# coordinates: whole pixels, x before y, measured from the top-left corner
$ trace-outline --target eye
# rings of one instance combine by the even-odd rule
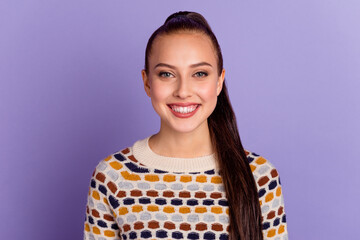
[[[173,76],[170,72],[163,72],[163,71],[159,73],[160,78],[161,77],[165,77],[165,78]]]
[[[196,73],[195,72],[195,76],[200,77],[200,78],[208,76],[208,73],[201,71]]]

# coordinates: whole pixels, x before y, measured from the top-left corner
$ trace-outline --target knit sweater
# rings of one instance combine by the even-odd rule
[[[222,180],[214,154],[195,158],[177,158],[161,156],[153,152],[148,145],[149,137],[138,141],[131,147],[122,150],[108,156],[97,165],[91,178],[86,209],[86,217],[84,227],[84,239],[88,240],[129,239],[229,239],[229,209]],[[287,226],[282,191],[279,174],[273,165],[263,157],[245,150],[257,186],[262,215],[263,235],[265,239],[287,240]]]

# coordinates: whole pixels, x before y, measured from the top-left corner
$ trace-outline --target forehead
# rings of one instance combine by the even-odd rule
[[[155,62],[162,61],[171,61],[175,63],[185,63],[193,61],[207,61],[216,64],[216,52],[210,37],[205,34],[196,32],[178,32],[180,33],[164,34],[159,36],[154,40],[151,52],[150,60],[150,64]]]

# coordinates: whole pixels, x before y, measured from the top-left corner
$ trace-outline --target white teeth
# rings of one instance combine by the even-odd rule
[[[179,106],[171,105],[172,110],[176,112],[183,113],[188,113],[192,112],[196,109],[197,105],[193,105],[184,107]]]

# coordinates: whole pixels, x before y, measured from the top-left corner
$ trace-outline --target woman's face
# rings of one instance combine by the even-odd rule
[[[155,110],[161,118],[161,128],[171,131],[186,133],[201,129],[208,129],[207,119],[213,111],[217,102],[217,97],[221,91],[225,73],[223,68],[219,77],[217,66],[217,59],[215,50],[209,37],[200,33],[183,32],[183,33],[168,34],[158,36],[153,42],[151,54],[149,58],[148,75],[143,69],[142,74],[145,90],[148,96],[151,97],[152,104]]]

